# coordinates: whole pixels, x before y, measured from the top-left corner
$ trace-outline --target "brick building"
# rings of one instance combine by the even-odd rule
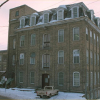
[[[2,75],[6,72],[6,68],[7,68],[7,50],[2,50],[2,51],[0,51],[0,81],[1,81],[1,79],[3,77]],[[5,76],[4,77],[5,77]]]
[[[28,87],[32,87],[34,88],[39,87],[43,87],[46,85],[52,85],[59,89],[60,90],[64,91],[77,92],[82,92],[86,93],[86,97],[89,98],[98,98],[100,94],[100,87],[99,89],[100,83],[100,79],[99,81],[100,74],[99,61],[100,63],[99,57],[100,53],[99,52],[99,45],[100,39],[99,41],[100,25],[100,20],[99,18],[94,16],[94,12],[93,10],[89,10],[83,2],[78,3],[69,5],[62,5],[57,8],[55,8],[39,12],[31,8],[26,5],[24,5],[11,9],[10,8],[9,25],[8,50],[8,67],[7,69],[8,73],[8,77],[14,78],[15,80],[16,86]]]

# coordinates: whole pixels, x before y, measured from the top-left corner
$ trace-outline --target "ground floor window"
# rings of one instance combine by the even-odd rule
[[[19,82],[22,83],[23,83],[23,72],[19,72]]]
[[[58,84],[59,86],[63,86],[64,75],[63,72],[60,72],[58,75]]]
[[[30,83],[33,84],[34,82],[34,72],[30,72]]]

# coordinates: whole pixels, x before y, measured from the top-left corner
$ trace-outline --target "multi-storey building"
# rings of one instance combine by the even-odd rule
[[[8,73],[8,77],[11,77],[15,79],[16,86],[28,87],[32,87],[34,88],[39,87],[43,87],[46,85],[52,85],[59,89],[60,90],[64,91],[77,92],[82,92],[86,93],[87,98],[95,98],[99,97],[100,90],[99,85],[100,87],[100,79],[99,81],[100,73],[99,62],[100,62],[99,58],[100,52],[99,48],[100,36],[100,19],[94,16],[94,12],[93,10],[89,10],[84,3],[81,2],[79,3],[68,5],[62,5],[57,8],[55,8],[39,12],[31,8],[26,5],[24,5],[11,9],[10,8],[9,25],[8,50],[8,67],[7,69]]]
[[[1,51],[0,52],[0,80],[1,82],[2,74],[6,72],[7,64],[7,50],[3,50]],[[5,76],[4,75],[4,77],[5,77]]]

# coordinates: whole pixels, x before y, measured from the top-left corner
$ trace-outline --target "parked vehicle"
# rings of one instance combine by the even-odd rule
[[[44,89],[38,90],[37,91],[37,96],[40,96],[41,99],[43,96],[51,97],[53,95],[58,95],[59,90],[58,89],[54,89],[54,87],[52,86],[45,86]]]

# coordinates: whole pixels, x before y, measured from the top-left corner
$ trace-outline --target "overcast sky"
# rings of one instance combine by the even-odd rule
[[[25,4],[38,11],[41,11],[49,9],[58,7],[60,5],[66,5],[75,3],[82,2],[90,9],[93,9],[96,17],[100,17],[100,0],[10,0],[0,8],[0,50],[7,50],[8,40],[8,35],[9,19],[9,9],[22,5],[23,5]],[[0,4],[1,4],[5,1],[7,0],[0,0]]]

